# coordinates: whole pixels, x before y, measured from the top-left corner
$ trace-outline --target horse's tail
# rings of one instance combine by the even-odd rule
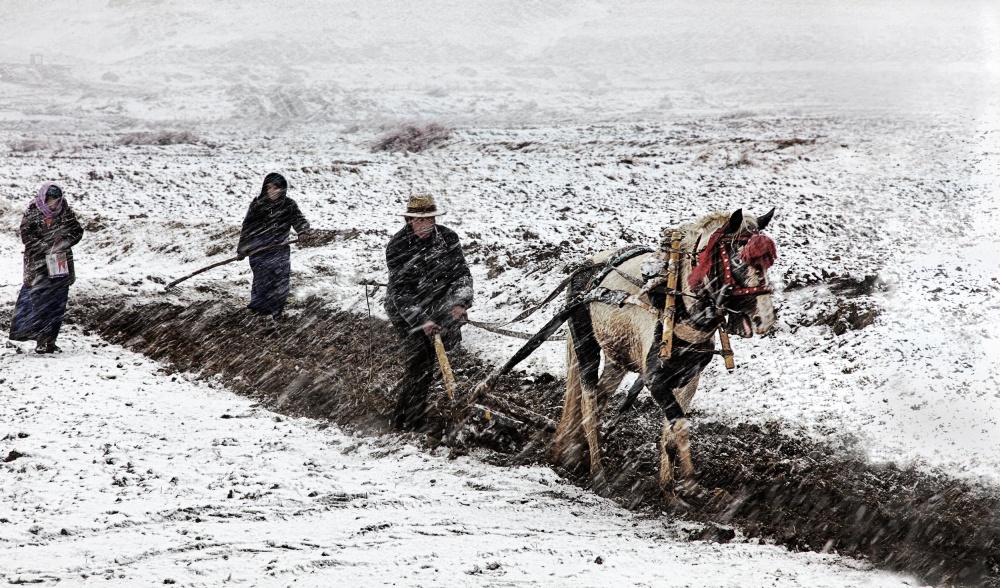
[[[576,353],[572,333],[567,335],[566,352],[566,391],[562,416],[549,448],[549,456],[551,461],[570,471],[576,471],[585,465],[583,451],[586,444],[582,426],[582,386],[579,363]]]

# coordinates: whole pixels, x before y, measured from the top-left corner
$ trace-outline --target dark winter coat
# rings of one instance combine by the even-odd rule
[[[51,219],[50,225],[46,226],[44,215],[33,201],[28,207],[22,218],[20,225],[20,237],[25,246],[23,257],[23,276],[24,284],[30,287],[37,286],[49,280],[46,257],[49,253],[66,252],[69,272],[68,276],[50,279],[69,285],[75,282],[75,270],[73,256],[71,247],[79,242],[82,238],[84,230],[66,201],[62,205],[62,211]]]
[[[436,225],[434,234],[426,240],[420,240],[408,224],[392,237],[386,249],[386,256],[389,273],[388,286],[385,307],[390,319],[397,327],[413,329],[419,327],[429,320],[440,323],[447,318],[450,310],[455,304],[468,308],[472,306],[474,296],[472,276],[464,257],[457,233],[443,226]]]
[[[289,238],[291,228],[294,228],[297,234],[302,234],[309,231],[310,225],[300,211],[295,201],[285,195],[273,202],[263,193],[251,202],[242,226],[240,238],[237,249],[237,255],[245,256],[256,249],[267,245],[284,242]]]

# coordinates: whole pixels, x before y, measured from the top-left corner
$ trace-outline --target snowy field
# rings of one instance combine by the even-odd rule
[[[156,585],[369,586],[379,585],[432,586],[839,586],[913,586],[906,579],[868,570],[863,565],[831,555],[790,554],[779,548],[736,540],[726,544],[685,540],[700,527],[658,518],[642,518],[561,480],[548,468],[497,469],[468,456],[452,460],[418,450],[405,435],[362,439],[309,419],[287,419],[234,396],[217,383],[164,375],[158,366],[137,355],[71,331],[62,338],[66,352],[57,358],[16,355],[8,348],[0,357],[4,370],[0,416],[7,432],[0,447],[26,455],[3,465],[1,490],[5,505],[0,531],[4,555],[0,573],[8,583],[120,586]]]
[[[1000,482],[999,294],[1000,134],[996,7],[968,0],[955,12],[936,2],[914,2],[901,19],[896,2],[874,2],[850,12],[822,3],[766,2],[749,15],[730,2],[699,10],[684,2],[616,4],[549,1],[487,13],[481,3],[298,4],[281,11],[273,4],[112,1],[46,4],[0,0],[0,163],[0,309],[10,312],[20,284],[19,216],[42,181],[59,182],[88,232],[76,250],[78,280],[70,296],[102,297],[116,304],[248,297],[250,274],[244,262],[193,278],[181,294],[163,294],[163,283],[232,254],[245,209],[267,171],[283,172],[307,218],[331,238],[324,247],[293,251],[293,309],[312,295],[354,312],[367,312],[362,280],[385,281],[384,248],[411,191],[434,192],[450,213],[440,221],[460,232],[476,283],[475,319],[503,322],[542,298],[562,279],[561,267],[606,248],[658,243],[660,231],[716,210],[778,211],[768,230],[779,246],[772,278],[780,318],[774,335],[734,341],[737,371],[710,365],[693,404],[698,419],[767,424],[849,454],[996,487]],[[61,356],[40,358],[11,343],[0,356],[0,577],[12,583],[83,584],[409,585],[892,586],[920,584],[827,554],[793,554],[737,536],[730,544],[687,541],[692,528],[670,517],[643,519],[559,480],[547,468],[498,469],[471,455],[451,462],[407,437],[354,438],[325,423],[276,416],[227,391],[224,382],[165,376],[159,365],[74,330],[64,332]],[[369,146],[382,133],[409,119],[453,128],[450,138],[421,153],[373,153]],[[520,342],[468,328],[465,346],[491,361],[505,361]],[[549,342],[524,367],[562,376],[562,345]],[[875,319],[858,330],[835,318],[854,309]],[[528,332],[548,319],[549,308],[517,328]],[[262,20],[285,34],[254,35]],[[149,137],[190,135],[158,146]]]

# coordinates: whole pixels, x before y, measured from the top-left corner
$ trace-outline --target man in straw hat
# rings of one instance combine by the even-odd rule
[[[386,251],[389,276],[385,308],[392,323],[400,333],[406,371],[395,391],[398,401],[392,417],[392,426],[397,429],[420,429],[425,423],[427,398],[434,371],[436,357],[431,337],[440,331],[446,349],[452,348],[461,341],[461,327],[466,319],[466,311],[473,303],[473,281],[456,232],[436,223],[436,217],[445,214],[436,205],[433,195],[419,194],[410,197],[404,214],[405,226],[390,239]]]

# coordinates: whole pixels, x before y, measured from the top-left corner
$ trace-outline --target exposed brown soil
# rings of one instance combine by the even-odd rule
[[[692,538],[727,542],[734,535],[728,526],[796,550],[829,551],[866,559],[883,568],[909,572],[938,585],[1000,586],[1000,528],[996,517],[1000,496],[994,491],[910,470],[874,466],[852,456],[834,455],[821,445],[749,424],[701,423],[694,414],[693,454],[702,486],[724,488],[736,499],[721,513],[690,506],[672,514],[709,524]],[[319,300],[312,301],[275,329],[252,321],[244,309],[229,301],[176,306],[168,303],[124,304],[120,301],[77,300],[66,320],[178,369],[210,376],[221,374],[231,388],[283,413],[327,419],[340,425],[370,432],[386,430],[394,383],[402,371],[396,352],[396,335],[385,321],[325,309]],[[656,406],[649,400],[640,403],[606,438],[606,466],[612,482],[614,498],[627,507],[657,515],[664,508],[655,480],[658,463],[656,448],[661,422]],[[500,464],[544,463],[548,433],[535,429],[473,423],[467,443],[492,448],[492,460]],[[496,395],[552,419],[559,419],[563,383],[550,376],[532,377],[515,373],[501,380]],[[493,368],[469,353],[451,358],[460,389],[468,390]],[[445,401],[433,409],[427,443],[439,443],[447,426]],[[564,472],[566,476],[585,486],[587,477]]]

